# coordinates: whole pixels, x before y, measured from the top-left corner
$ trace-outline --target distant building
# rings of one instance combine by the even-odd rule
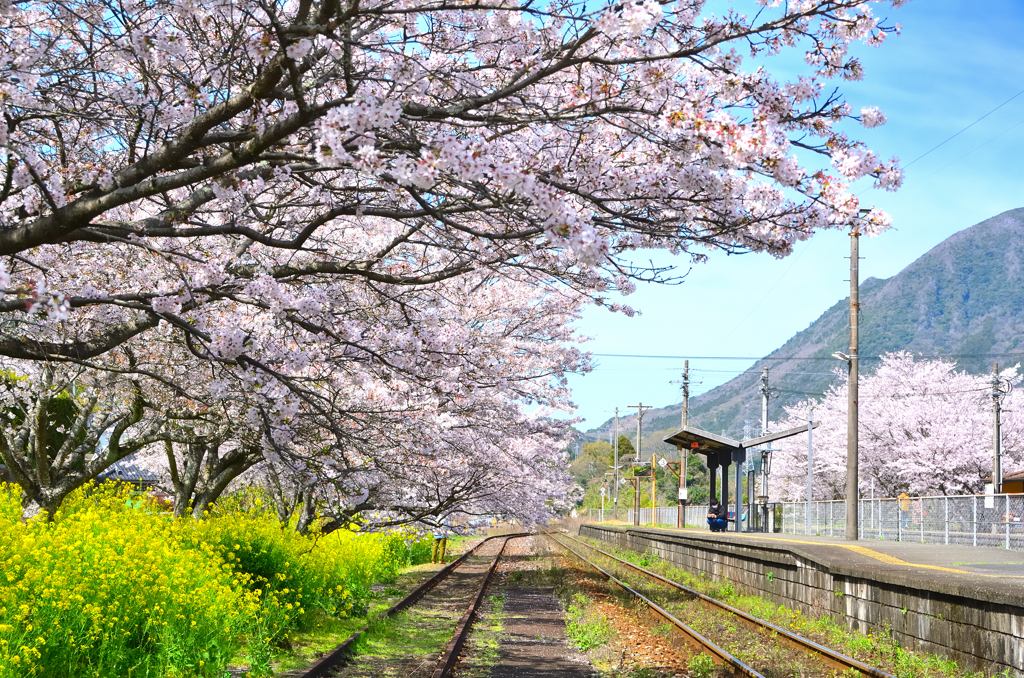
[[[1024,494],[1024,471],[1016,472],[1003,474],[1002,494]],[[992,476],[983,479],[983,482],[990,485],[992,482]],[[986,489],[986,493],[991,490]]]
[[[141,490],[152,490],[161,480],[160,475],[138,462],[132,454],[112,464],[96,479],[101,482],[108,482],[119,481],[135,485]]]
[[[1003,474],[1003,493],[1024,493],[1024,471],[1020,471],[1015,473]]]

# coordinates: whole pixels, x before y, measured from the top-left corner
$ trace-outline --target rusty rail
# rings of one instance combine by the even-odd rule
[[[706,651],[718,664],[728,666],[740,675],[749,678],[766,678],[764,676],[674,616],[665,609],[572,548],[558,540],[550,533],[543,533],[550,539],[571,553],[638,600],[645,604],[650,610],[681,631],[690,643],[702,651]]]
[[[660,575],[602,550],[569,534],[564,534],[565,537],[638,572],[665,585],[676,589],[694,597],[707,607],[735,615],[749,627],[759,631],[766,631],[778,634],[779,638],[797,649],[816,654],[827,664],[836,669],[843,671],[852,669],[872,678],[895,678],[893,675],[849,657],[769,622],[763,620]]]
[[[515,536],[526,536],[524,532],[516,535],[498,535],[486,538],[464,554],[444,567],[375,619],[382,619],[395,615],[413,605],[445,578],[483,545],[491,540],[505,538],[505,543]],[[368,625],[358,630],[311,665],[303,669],[286,674],[287,678],[325,678],[329,672],[343,665],[348,659],[360,637],[369,629]],[[504,543],[501,550],[504,550]]]
[[[507,535],[505,541],[489,568],[473,601],[460,620],[451,640],[436,665],[432,674],[432,678],[448,678],[459,658],[460,653],[463,647],[491,579],[508,543],[512,539],[530,535],[524,533]]]

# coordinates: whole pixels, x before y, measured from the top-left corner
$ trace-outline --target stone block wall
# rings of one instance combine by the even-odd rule
[[[695,574],[701,574],[716,582],[731,582],[742,594],[757,595],[815,618],[826,615],[863,633],[888,627],[901,646],[931,652],[956,660],[962,667],[994,675],[1010,668],[1011,675],[1024,676],[1024,593],[1007,594],[1009,587],[995,579],[991,586],[968,581],[960,585],[931,581],[926,571],[907,572],[891,567],[874,571],[823,558],[799,548],[786,548],[724,541],[708,536],[583,524],[579,534],[639,552],[651,552]]]

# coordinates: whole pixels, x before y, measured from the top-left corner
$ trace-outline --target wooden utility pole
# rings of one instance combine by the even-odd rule
[[[669,465],[679,480],[678,489],[678,504],[677,527],[684,527],[684,516],[685,506],[688,502],[687,490],[686,486],[687,456],[682,447],[676,446],[680,453],[680,459],[677,466]],[[674,380],[669,383],[680,383],[683,398],[682,402],[681,427],[685,428],[688,422],[689,378],[689,360],[684,360],[683,380]]]
[[[859,506],[859,467],[858,412],[859,324],[859,245],[860,229],[858,224],[851,232],[850,279],[850,334],[848,364],[849,371],[848,390],[848,440],[846,492],[846,540],[859,540],[858,510]],[[861,209],[861,217],[866,216],[866,211]]]
[[[634,408],[638,409],[637,428],[636,461],[639,462],[642,460],[642,419],[645,412],[651,409],[652,406],[643,406],[642,402],[636,406],[628,406],[630,409]],[[654,459],[654,453],[652,452],[651,461],[650,459],[652,484],[651,488],[652,498],[652,525],[655,524],[655,513],[654,509],[656,505],[655,498],[655,481],[656,479],[654,469],[655,464]]]

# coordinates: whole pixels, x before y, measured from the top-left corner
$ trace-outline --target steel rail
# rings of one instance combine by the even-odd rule
[[[374,621],[388,618],[412,606],[487,542],[505,537],[506,541],[515,536],[527,536],[525,532],[514,535],[497,535],[485,538],[458,558],[447,565],[417,587],[411,592],[375,618]],[[290,678],[324,678],[330,672],[344,665],[354,649],[357,642],[368,629],[368,624],[357,631],[305,669],[289,673]]]
[[[644,603],[650,609],[684,633],[694,645],[711,654],[719,663],[728,665],[747,678],[765,678],[764,676],[674,616],[665,609],[575,550],[560,541],[549,532],[542,533],[578,558],[634,597]]]
[[[448,678],[457,663],[461,651],[468,636],[491,579],[508,543],[512,539],[531,536],[525,533],[510,535],[502,535],[506,537],[482,581],[476,596],[460,620],[455,632],[434,668],[431,678]]]
[[[649,577],[694,597],[706,606],[733,614],[742,620],[752,628],[776,633],[793,647],[819,655],[824,662],[839,670],[853,669],[872,678],[896,678],[893,675],[835,651],[796,634],[701,593],[649,570],[604,551],[569,534],[564,536],[595,551],[608,558],[640,572]]]

